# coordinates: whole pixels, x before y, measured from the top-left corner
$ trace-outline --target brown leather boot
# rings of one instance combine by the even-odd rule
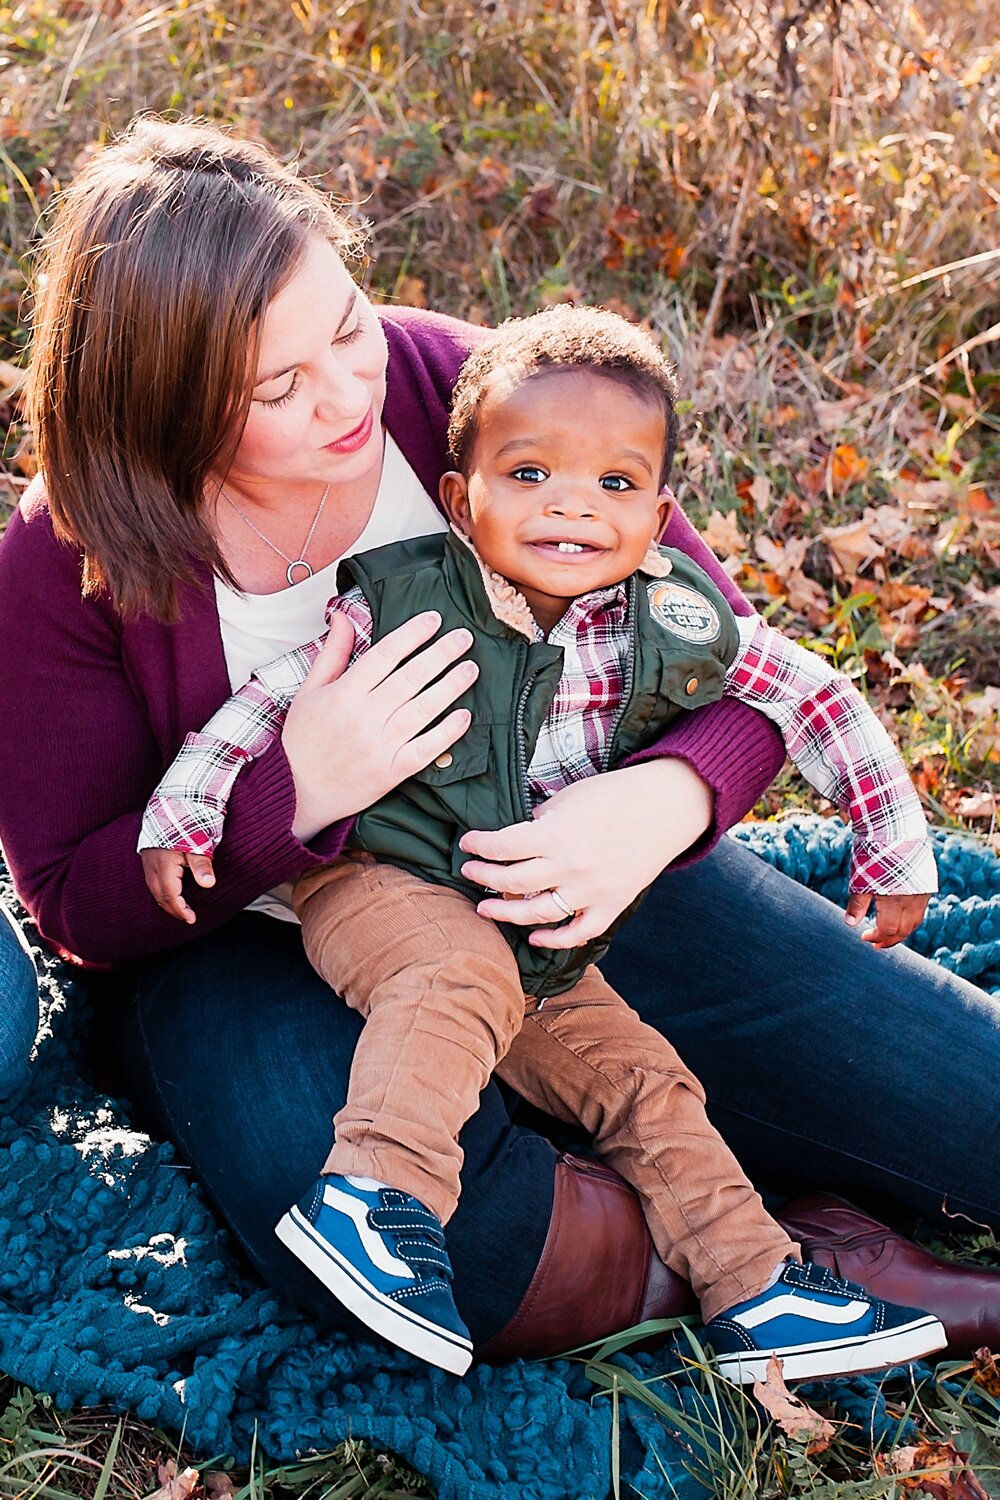
[[[592,1160],[567,1154],[557,1160],[552,1218],[542,1255],[528,1290],[514,1316],[500,1332],[475,1351],[477,1359],[498,1362],[508,1359],[548,1357],[622,1330],[647,1319],[672,1317],[698,1310],[691,1287],[663,1264],[652,1245],[637,1194],[614,1170]]]
[[[840,1198],[819,1192],[788,1202],[774,1216],[792,1238],[800,1243],[804,1257],[869,1290],[883,1300],[933,1313],[942,1322],[948,1337],[948,1354],[965,1360],[981,1345],[1000,1352],[1000,1269],[991,1270],[941,1259]]]

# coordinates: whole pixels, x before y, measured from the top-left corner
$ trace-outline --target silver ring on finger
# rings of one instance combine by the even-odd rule
[[[574,918],[577,914],[576,910],[571,907],[555,888],[549,890],[549,894],[557,906],[564,914],[566,918]]]

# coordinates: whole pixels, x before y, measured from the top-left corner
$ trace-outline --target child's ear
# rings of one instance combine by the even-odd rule
[[[655,535],[656,541],[661,538],[669,523],[675,503],[675,497],[667,485],[660,492],[657,510],[658,516],[658,528]]]
[[[470,518],[468,488],[466,478],[457,471],[448,471],[442,475],[439,485],[439,496],[445,513],[454,526],[466,536],[470,534]]]

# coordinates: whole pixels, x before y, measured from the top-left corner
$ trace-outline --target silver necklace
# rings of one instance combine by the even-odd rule
[[[287,563],[286,578],[289,586],[314,576],[314,570],[306,560],[306,554],[323,510],[331,487],[329,482],[325,488],[298,557],[293,559],[265,535],[262,531],[225,489],[220,486],[220,492],[248,527],[275,553]],[[298,579],[293,576],[296,569],[304,569],[304,575]]]

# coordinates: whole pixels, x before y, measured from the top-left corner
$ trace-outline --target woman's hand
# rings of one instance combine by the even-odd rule
[[[459,660],[473,642],[469,630],[454,630],[432,641],[442,621],[436,612],[427,612],[411,619],[376,643],[351,667],[347,667],[354,638],[348,620],[334,613],[326,642],[289,709],[281,737],[296,789],[296,813],[291,832],[304,842],[335,821],[357,814],[448,749],[467,730],[471,716],[467,709],[445,711],[475,681],[479,671],[474,662]]]
[[[535,926],[528,939],[532,945],[556,949],[574,948],[600,935],[659,873],[701,836],[712,823],[713,793],[684,761],[664,758],[620,769],[575,783],[561,790],[539,808],[533,820],[494,832],[472,831],[463,836],[459,847],[475,857],[462,866],[465,877],[501,895],[481,901],[476,910],[490,920]],[[553,890],[576,915],[566,920]]]

